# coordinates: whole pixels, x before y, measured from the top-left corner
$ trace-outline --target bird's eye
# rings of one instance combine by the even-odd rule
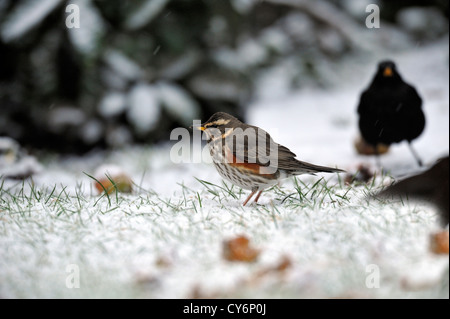
[[[212,124],[214,125],[210,125],[210,128],[218,128],[218,125]]]

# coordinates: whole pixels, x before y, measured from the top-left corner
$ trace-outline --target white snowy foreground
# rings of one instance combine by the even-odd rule
[[[108,153],[97,152],[82,158],[42,158],[43,171],[33,177],[33,182],[0,181],[0,298],[190,298],[194,297],[301,298],[448,298],[448,255],[436,255],[430,251],[430,234],[440,229],[436,209],[421,203],[368,200],[366,195],[393,181],[390,176],[398,177],[416,172],[418,168],[406,144],[392,146],[389,153],[380,158],[387,176],[377,175],[375,182],[347,185],[336,175],[303,176],[285,181],[280,187],[263,193],[259,205],[241,206],[248,193],[237,188],[227,189],[210,163],[174,163],[169,159],[170,143],[153,147],[133,147]],[[373,54],[330,67],[330,80],[340,84],[326,90],[304,89],[294,92],[285,91],[275,73],[261,81],[261,95],[248,108],[248,122],[266,129],[277,142],[289,147],[302,160],[321,165],[335,166],[354,173],[361,162],[377,170],[374,158],[357,155],[353,146],[357,131],[356,107],[360,93],[369,83],[381,58],[392,58],[406,81],[412,83],[423,97],[427,123],[424,133],[413,144],[427,165],[449,152],[449,92],[448,39],[439,43],[391,55]],[[99,196],[90,177],[103,164],[118,165],[131,176],[135,184],[132,194],[112,193],[109,197]],[[259,254],[254,262],[224,260],[223,242],[244,234]]]

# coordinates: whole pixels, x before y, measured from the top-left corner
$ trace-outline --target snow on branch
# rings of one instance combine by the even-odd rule
[[[367,34],[364,26],[361,25],[356,22],[347,14],[332,4],[321,0],[266,0],[266,2],[279,5],[283,5],[292,7],[302,11],[318,22],[328,25],[337,31],[349,44],[352,48],[359,49],[371,49],[371,42],[363,40]]]

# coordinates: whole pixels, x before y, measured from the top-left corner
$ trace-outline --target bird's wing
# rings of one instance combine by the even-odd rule
[[[409,84],[405,83],[406,93],[404,94],[405,98],[405,102],[408,103],[410,108],[413,108],[419,110],[422,108],[422,99],[415,88]]]
[[[227,159],[235,163],[242,163],[246,169],[257,169],[253,164],[262,165],[265,169],[261,172],[274,173],[279,169],[292,172],[294,174],[299,174],[306,173],[313,174],[317,172],[344,172],[338,169],[322,166],[300,161],[295,158],[296,154],[291,151],[286,147],[275,142],[273,140],[268,133],[261,129],[250,125],[245,131],[234,129],[232,134],[228,135],[225,142],[227,146],[227,149],[231,150],[232,157]]]
[[[247,126],[244,128],[239,127],[233,129],[232,133],[226,137],[226,142],[228,149],[230,149],[235,159],[239,163],[257,164],[265,166],[270,166],[271,161],[278,155],[275,154],[277,145],[267,132],[257,127],[251,126]]]
[[[361,94],[357,110],[358,114],[360,114],[366,110],[367,108],[371,108],[371,107],[373,103],[373,98],[372,93],[370,90],[366,90]]]

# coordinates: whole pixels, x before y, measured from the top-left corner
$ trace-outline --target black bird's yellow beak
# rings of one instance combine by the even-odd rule
[[[391,67],[386,67],[383,71],[383,76],[386,77],[391,77],[393,74],[393,72]]]

